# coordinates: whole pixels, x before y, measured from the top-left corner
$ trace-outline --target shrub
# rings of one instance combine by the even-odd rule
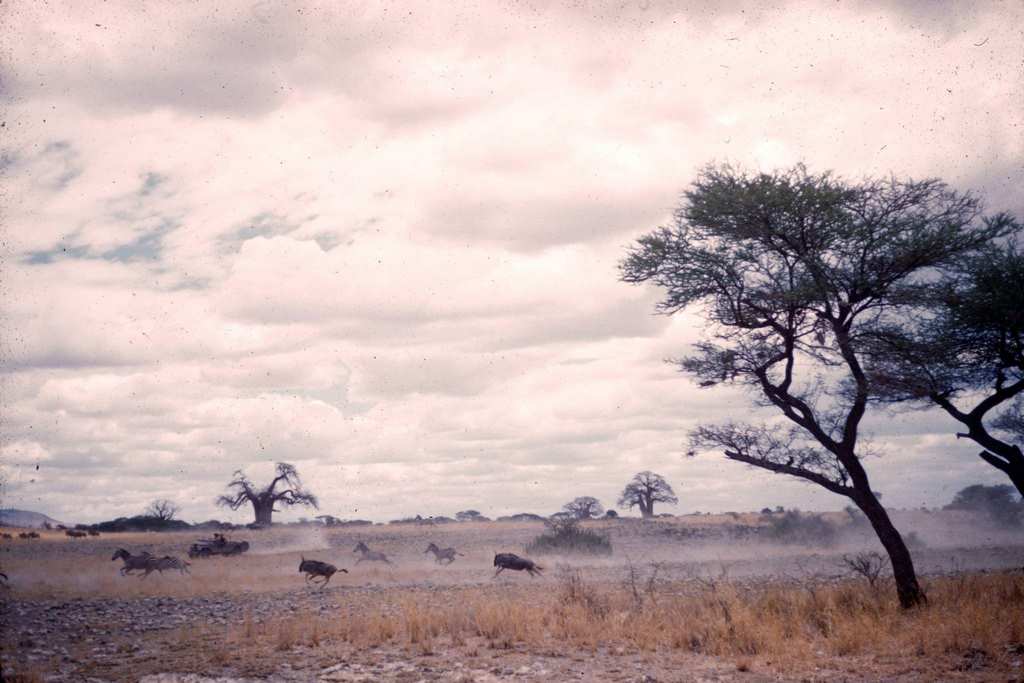
[[[170,520],[144,515],[139,515],[132,517],[123,517],[112,520],[91,525],[87,528],[100,532],[153,531],[178,531],[192,528],[189,523],[179,520]]]
[[[518,513],[511,515],[498,517],[496,521],[503,522],[521,522],[530,521],[543,522],[546,520],[543,516],[531,513]]]
[[[960,490],[955,496],[953,500],[945,509],[962,510],[969,510],[984,513],[997,525],[1009,527],[1019,526],[1024,520],[1024,501],[1020,501],[1016,491],[1012,486],[1003,484],[990,486],[976,484]]]
[[[547,528],[544,534],[536,537],[525,549],[528,554],[536,555],[551,554],[567,554],[608,555],[612,554],[612,546],[608,537],[595,531],[583,528],[576,519],[562,517],[549,520],[544,523]]]
[[[767,534],[771,539],[784,544],[816,545],[825,546],[835,544],[837,531],[834,525],[820,515],[812,514],[803,514],[798,510],[792,509],[772,518],[767,529]]]

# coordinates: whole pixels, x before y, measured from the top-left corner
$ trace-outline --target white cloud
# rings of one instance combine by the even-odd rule
[[[662,361],[702,335],[698,316],[653,317],[657,292],[618,283],[616,264],[633,238],[665,221],[697,167],[715,159],[763,168],[798,161],[848,174],[934,175],[987,193],[995,208],[1023,209],[1017,190],[1023,179],[1021,8],[1009,2],[975,6],[905,3],[829,6],[797,2],[754,13],[737,4],[653,3],[617,8],[438,6],[428,13],[404,5],[348,4],[345,15],[300,4],[196,6],[17,7],[20,30],[9,51],[8,141],[0,161],[5,177],[4,349],[2,463],[11,475],[6,501],[72,521],[135,513],[155,497],[176,498],[191,518],[228,515],[211,504],[234,468],[265,477],[274,459],[294,460],[331,513],[377,518],[476,507],[487,512],[552,511],[579,492],[597,494],[608,505],[635,470],[656,469],[673,481],[686,509],[750,509],[766,505],[837,506],[826,493],[709,456],[682,458],[686,431],[697,422],[749,412],[750,397],[737,390],[699,391]],[[888,502],[940,504],[955,487],[994,476],[934,413],[872,420],[875,441],[894,454],[868,464]],[[920,463],[928,476],[911,481],[904,468]]]

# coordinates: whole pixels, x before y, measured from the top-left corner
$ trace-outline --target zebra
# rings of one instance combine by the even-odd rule
[[[190,574],[189,568],[190,563],[182,560],[174,556],[166,555],[160,558],[152,557],[147,565],[143,578],[152,571],[155,570],[161,573],[165,570],[176,569],[182,574]]]
[[[512,553],[497,553],[494,558],[494,566],[499,568],[492,578],[496,577],[505,569],[510,569],[516,571],[520,571],[525,570],[530,574],[531,578],[536,575],[541,575],[543,568],[535,563],[531,560],[520,557]]]
[[[428,546],[424,553],[433,553],[435,557],[435,561],[439,564],[441,564],[443,560],[447,560],[446,564],[451,564],[455,559],[456,555],[461,556],[465,556],[461,553],[457,552],[454,547],[450,547],[442,549],[432,542]]]
[[[384,553],[370,550],[368,546],[364,542],[360,541],[355,547],[353,552],[361,553],[361,557],[355,562],[358,564],[363,561],[379,561],[391,565],[392,563]]]
[[[320,590],[328,583],[333,575],[338,572],[348,573],[347,569],[341,568],[340,570],[331,564],[315,560],[307,560],[302,556],[298,571],[306,574],[305,581],[316,583],[315,578],[320,576],[323,580],[320,584]]]
[[[121,575],[125,576],[134,571],[143,571],[139,578],[144,578],[154,571],[162,572],[166,570],[176,569],[183,574],[190,573],[189,569],[190,563],[183,561],[176,557],[168,555],[161,557],[156,557],[147,551],[143,551],[140,555],[134,556],[122,548],[116,551],[112,557],[111,561],[121,558],[124,563],[120,571]]]

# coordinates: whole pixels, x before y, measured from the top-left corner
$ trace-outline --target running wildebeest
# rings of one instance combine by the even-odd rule
[[[450,547],[442,549],[432,542],[428,546],[424,553],[433,553],[435,557],[435,561],[439,564],[441,564],[443,559],[448,561],[444,564],[451,564],[455,559],[456,555],[461,556],[465,556],[461,553],[458,553],[454,547]]]
[[[323,580],[320,584],[321,589],[328,583],[333,575],[338,572],[348,573],[347,569],[341,568],[340,570],[331,564],[315,560],[307,560],[303,557],[300,562],[299,568],[299,572],[306,574],[305,581],[316,583],[315,578],[320,576]]]
[[[136,570],[145,570],[148,562],[153,557],[147,550],[138,555],[133,555],[123,548],[119,548],[112,556],[111,561],[115,561],[119,558],[123,560],[123,565],[120,569],[120,573],[123,577]]]
[[[353,552],[361,553],[361,557],[355,562],[358,564],[363,561],[379,561],[391,565],[392,563],[384,553],[370,550],[368,546],[364,542],[360,541],[355,547]]]
[[[508,569],[519,571],[525,570],[532,576],[541,575],[543,568],[535,563],[531,560],[520,557],[512,553],[497,553],[494,559],[494,566],[499,568],[493,577],[497,577],[503,570]]]

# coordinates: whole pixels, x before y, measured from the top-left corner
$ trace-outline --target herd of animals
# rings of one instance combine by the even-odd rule
[[[166,570],[176,570],[183,574],[190,574],[191,563],[171,555],[156,556],[147,551],[134,555],[124,548],[118,548],[113,555],[110,561],[122,560],[120,571],[121,576],[136,575],[143,579],[155,571],[162,574]],[[230,542],[221,534],[214,534],[214,539],[201,541],[190,548],[189,557],[207,557],[213,554],[234,555],[249,549],[248,542]],[[337,572],[348,573],[348,570],[323,561],[308,559],[301,557],[298,572],[305,575],[305,581],[320,585],[321,590]],[[530,559],[506,552],[495,554],[493,565],[498,568],[494,575],[496,578],[503,570],[525,571],[532,577],[542,575],[543,568]],[[360,556],[355,562],[356,566],[363,562],[379,562],[390,565],[394,564],[385,553],[373,550],[361,540],[352,551]],[[423,554],[433,553],[436,564],[446,566],[451,564],[459,557],[465,556],[453,547],[442,548],[431,542]],[[93,531],[66,530],[67,536],[77,538],[99,534]],[[19,533],[19,538],[27,540],[41,538],[37,531]],[[6,585],[8,578],[0,572],[0,582]],[[5,532],[2,537],[9,540],[13,537]]]
[[[134,556],[125,548],[120,548],[112,555],[111,562],[121,558],[123,564],[119,571],[123,577],[138,571],[137,577],[144,578],[154,571],[161,573],[165,570],[177,570],[183,574],[189,573],[190,563],[174,556],[166,555],[160,557],[153,555],[146,550]],[[349,573],[347,569],[325,562],[302,557],[298,569],[308,583],[317,584],[322,589],[336,573]],[[543,568],[531,560],[512,553],[499,553],[495,555],[493,565],[498,568],[494,575],[496,578],[503,570],[525,571],[532,577],[542,575]],[[394,564],[385,553],[370,549],[364,542],[360,541],[352,551],[360,555],[355,564],[366,562],[379,562],[390,565]],[[452,564],[458,556],[465,556],[452,547],[442,548],[431,542],[423,554],[432,553],[436,563],[445,566]],[[216,540],[222,545],[229,542],[221,536]]]

